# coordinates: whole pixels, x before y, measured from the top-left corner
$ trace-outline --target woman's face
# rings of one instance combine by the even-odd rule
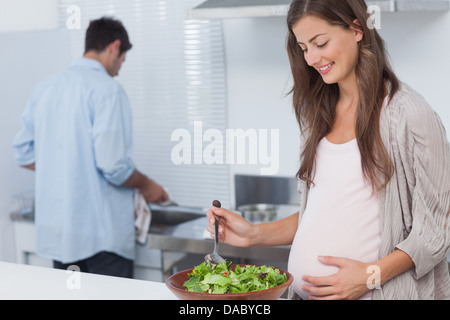
[[[296,37],[297,41],[304,53],[304,58],[308,65],[316,69],[321,75],[325,83],[330,84],[336,83],[341,84],[350,79],[355,77],[355,71],[358,55],[358,42],[363,38],[363,33],[361,30],[351,27],[347,30],[339,26],[334,26],[322,19],[314,16],[308,16],[299,20],[294,26],[292,30]]]

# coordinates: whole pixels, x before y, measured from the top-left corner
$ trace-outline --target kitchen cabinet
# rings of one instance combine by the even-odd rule
[[[16,262],[23,264],[41,266],[48,267],[52,267],[52,261],[41,257],[36,254],[36,246],[35,239],[36,235],[35,228],[33,223],[24,219],[19,220],[15,220],[13,224],[14,226],[15,247],[16,257]]]
[[[162,282],[173,272],[172,270],[178,261],[184,258],[185,253],[169,252],[162,252],[161,250],[149,248],[145,245],[136,244],[136,256],[134,266],[134,279]],[[11,213],[11,219],[13,220],[14,230],[15,248],[16,262],[20,264],[47,267],[52,267],[53,264],[51,260],[43,258],[36,254],[36,232],[32,217],[28,217],[17,213]]]

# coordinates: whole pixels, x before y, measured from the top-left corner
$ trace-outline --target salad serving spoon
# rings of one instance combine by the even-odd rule
[[[214,215],[215,222],[215,226],[214,224],[215,230],[215,236],[214,249],[212,253],[206,255],[205,258],[205,262],[209,263],[212,265],[216,265],[226,260],[218,254],[218,244],[219,242],[218,237],[219,219],[215,216]],[[214,206],[218,208],[221,208],[221,204],[219,200],[214,200],[212,204]]]

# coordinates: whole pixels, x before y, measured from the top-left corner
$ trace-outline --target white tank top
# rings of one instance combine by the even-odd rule
[[[300,289],[305,282],[301,279],[303,275],[318,276],[329,275],[338,272],[338,267],[323,264],[318,260],[318,256],[333,256],[350,258],[363,262],[373,262],[377,260],[380,240],[380,234],[378,210],[378,196],[372,193],[372,189],[370,185],[363,177],[360,154],[356,139],[344,144],[332,144],[324,137],[318,145],[316,157],[314,183],[309,191],[306,209],[300,222],[291,248],[288,266],[288,271],[294,275],[293,288],[303,299],[308,299],[310,293]],[[365,295],[360,299],[372,299],[372,291]]]

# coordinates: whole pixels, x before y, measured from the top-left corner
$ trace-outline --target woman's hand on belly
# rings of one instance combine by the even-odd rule
[[[372,273],[368,272],[368,267],[372,264],[368,263],[364,263],[356,260],[340,257],[325,256],[318,259],[324,264],[337,266],[340,270],[336,273],[328,276],[322,276],[318,277],[306,275],[301,278],[312,285],[304,284],[302,288],[303,290],[311,292],[310,299],[318,300],[357,299],[370,291],[368,284],[368,280]]]

